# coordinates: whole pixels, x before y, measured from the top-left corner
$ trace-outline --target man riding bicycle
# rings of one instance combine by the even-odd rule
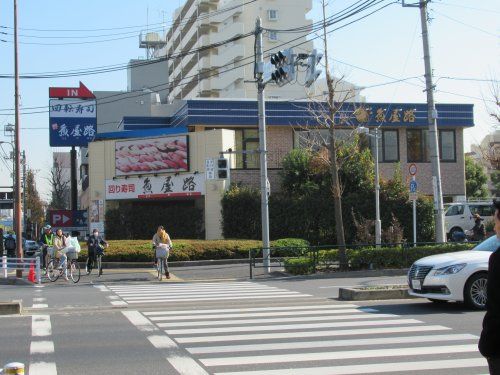
[[[96,261],[96,256],[100,253],[102,253],[104,247],[108,247],[108,243],[100,236],[98,230],[94,228],[92,236],[90,236],[87,242],[88,250],[88,257],[86,265],[86,273],[89,274],[94,265]]]
[[[47,248],[55,246],[54,245],[54,234],[50,225],[46,225],[43,229],[43,232],[39,242],[42,247],[42,268],[46,268],[47,264]]]

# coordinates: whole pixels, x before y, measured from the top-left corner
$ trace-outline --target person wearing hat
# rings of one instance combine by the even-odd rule
[[[42,268],[46,269],[47,261],[47,248],[49,247],[53,247],[54,245],[54,235],[52,231],[51,225],[47,225],[43,227],[43,232],[39,241],[42,247]]]
[[[485,220],[481,218],[479,214],[475,213],[473,216],[475,223],[474,227],[472,228],[473,236],[473,241],[477,241],[479,242],[484,240],[486,235],[485,227],[482,221]]]

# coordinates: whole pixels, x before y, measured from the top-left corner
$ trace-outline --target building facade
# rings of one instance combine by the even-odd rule
[[[90,212],[98,212],[94,225],[102,230],[105,226],[107,208],[117,208],[121,204],[149,204],[153,201],[165,208],[182,199],[203,210],[205,238],[210,239],[221,238],[221,200],[223,192],[232,182],[259,188],[258,117],[256,101],[246,100],[199,99],[185,101],[173,116],[155,120],[146,118],[124,119],[121,132],[101,133],[89,147],[90,181],[89,196],[91,204]],[[338,137],[351,137],[358,127],[379,128],[381,133],[379,160],[382,177],[390,180],[399,168],[403,179],[410,180],[408,166],[415,163],[417,170],[418,193],[429,196],[433,194],[431,168],[428,153],[426,104],[346,103],[337,114]],[[283,158],[294,148],[303,147],[304,142],[322,134],[324,130],[318,120],[317,112],[321,107],[319,103],[305,102],[272,101],[266,104],[268,166],[271,192],[280,191],[279,174]],[[463,129],[474,125],[472,105],[437,104],[443,193],[450,202],[465,195],[465,177],[463,139]],[[227,157],[231,169],[227,179],[215,178],[212,165],[222,156]],[[181,158],[171,154],[178,152]]]

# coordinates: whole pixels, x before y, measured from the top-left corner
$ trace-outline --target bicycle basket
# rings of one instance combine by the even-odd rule
[[[168,257],[168,255],[169,251],[165,248],[156,248],[155,252],[156,254],[156,258],[164,258]]]
[[[47,254],[51,257],[55,257],[55,248],[53,247],[47,247]]]

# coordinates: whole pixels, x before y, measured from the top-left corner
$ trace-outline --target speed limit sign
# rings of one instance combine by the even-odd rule
[[[411,176],[415,176],[417,172],[417,168],[416,164],[412,164],[414,163],[410,164],[409,169],[409,173]]]

